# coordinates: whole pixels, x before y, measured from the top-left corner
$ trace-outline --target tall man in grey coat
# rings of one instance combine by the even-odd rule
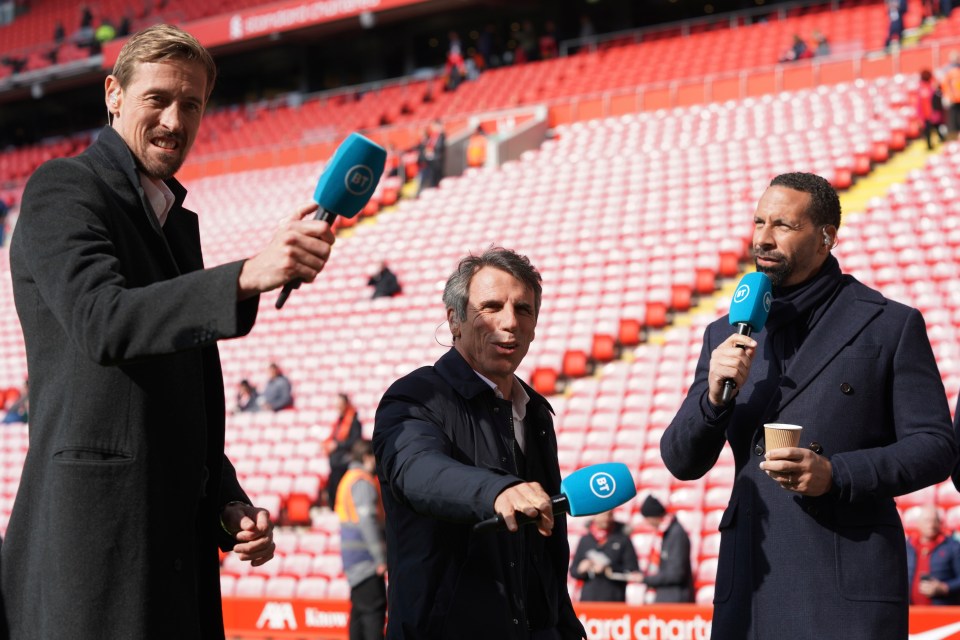
[[[2,596],[13,640],[62,638],[96,640],[224,638],[217,545],[259,566],[275,552],[269,513],[250,505],[224,452],[224,390],[216,341],[246,334],[253,327],[260,295],[296,277],[312,281],[328,257],[334,239],[325,223],[305,219],[316,207],[305,207],[285,221],[262,252],[251,258],[204,270],[197,215],[183,207],[186,190],[173,178],[193,143],[217,73],[211,56],[192,36],[174,27],[157,24],[128,40],[104,86],[109,125],[90,148],[76,158],[53,160],[40,167],[27,184],[10,252],[14,297],[25,339],[31,388],[30,446],[2,552]]]
[[[754,218],[753,246],[757,269],[772,277],[774,298],[766,328],[748,338],[734,333],[725,317],[709,325],[693,383],[680,409],[661,440],[661,455],[674,476],[687,481],[701,477],[711,468],[728,441],[737,465],[730,502],[720,522],[721,542],[714,600],[713,637],[720,639],[907,639],[908,603],[904,533],[893,498],[941,481],[949,475],[957,455],[946,397],[920,312],[888,299],[842,272],[831,252],[840,222],[840,202],[831,185],[817,175],[796,173],[777,176],[760,199]],[[762,425],[773,421],[803,426],[801,447],[767,450]],[[734,379],[739,393],[726,405],[721,402],[726,379]]]
[[[556,438],[548,402],[514,375],[534,338],[541,297],[540,275],[527,258],[507,249],[491,248],[481,255],[464,258],[447,282],[443,297],[454,345],[434,366],[420,368],[391,385],[378,406],[373,437],[386,517],[389,582],[388,639],[434,639],[575,640],[586,636],[571,604],[565,580],[570,555],[564,515],[552,516],[550,496],[559,493],[560,479]],[[473,531],[473,524],[496,514],[502,515],[509,531]],[[518,529],[517,512],[536,519],[536,524]]]

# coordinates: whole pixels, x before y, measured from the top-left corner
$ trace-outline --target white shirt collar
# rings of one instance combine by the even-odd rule
[[[514,375],[511,380],[513,384],[511,393],[514,418],[517,421],[522,421],[525,417],[528,403],[530,398],[523,386]],[[495,383],[478,372],[475,371],[476,375],[494,390],[497,397],[502,399],[503,395]]]
[[[165,224],[168,214],[172,207],[175,201],[175,196],[168,186],[161,180],[155,180],[150,177],[139,171],[140,181],[146,196],[161,227]]]

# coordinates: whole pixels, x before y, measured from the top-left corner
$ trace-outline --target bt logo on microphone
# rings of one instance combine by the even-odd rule
[[[748,298],[750,294],[750,288],[749,284],[743,283],[737,288],[734,294],[733,299],[733,303],[738,303],[742,302]]]
[[[589,486],[592,493],[599,498],[604,499],[610,498],[616,492],[616,481],[610,473],[604,472],[597,472],[590,477]]]
[[[358,164],[350,168],[346,174],[344,179],[346,188],[351,194],[360,196],[366,194],[375,183],[373,173],[371,169],[365,165]]]

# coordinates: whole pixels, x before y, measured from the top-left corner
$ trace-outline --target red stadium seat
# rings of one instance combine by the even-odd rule
[[[570,350],[564,354],[562,370],[563,375],[570,377],[582,377],[588,374],[588,360],[585,352],[578,350]]]
[[[604,334],[598,334],[593,336],[593,342],[591,350],[591,355],[594,360],[600,362],[608,362],[612,360],[616,357],[616,346],[613,336]]]
[[[547,396],[552,395],[556,393],[557,382],[558,376],[557,371],[549,367],[542,367],[534,370],[531,379],[531,385],[539,394]]]

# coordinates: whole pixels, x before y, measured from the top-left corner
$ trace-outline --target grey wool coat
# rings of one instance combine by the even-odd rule
[[[665,465],[680,479],[695,479],[705,474],[715,462],[727,440],[735,456],[736,474],[730,501],[720,522],[721,542],[715,588],[713,638],[721,640],[826,640],[907,639],[908,609],[904,532],[893,498],[947,479],[957,455],[944,388],[919,311],[889,300],[849,276],[842,276],[841,290],[808,335],[783,376],[770,367],[770,337],[765,329],[754,335],[758,343],[748,378],[732,406],[716,415],[705,398],[710,354],[733,331],[725,317],[708,326],[693,385],[660,444]],[[806,497],[783,489],[759,468],[765,452],[762,424],[770,421],[803,425],[801,447],[816,441],[832,464],[833,489],[821,497]]]
[[[29,451],[2,551],[2,591],[12,639],[80,639],[223,638],[217,547],[233,548],[219,521],[220,510],[229,500],[247,500],[224,453],[224,391],[216,340],[247,334],[255,321],[258,299],[235,301],[241,262],[203,270],[197,215],[182,207],[186,191],[174,180],[167,180],[177,199],[162,230],[142,192],[132,154],[115,130],[106,128],[92,146],[75,158],[48,161],[28,181],[10,250],[15,303],[25,337],[31,392]]]

